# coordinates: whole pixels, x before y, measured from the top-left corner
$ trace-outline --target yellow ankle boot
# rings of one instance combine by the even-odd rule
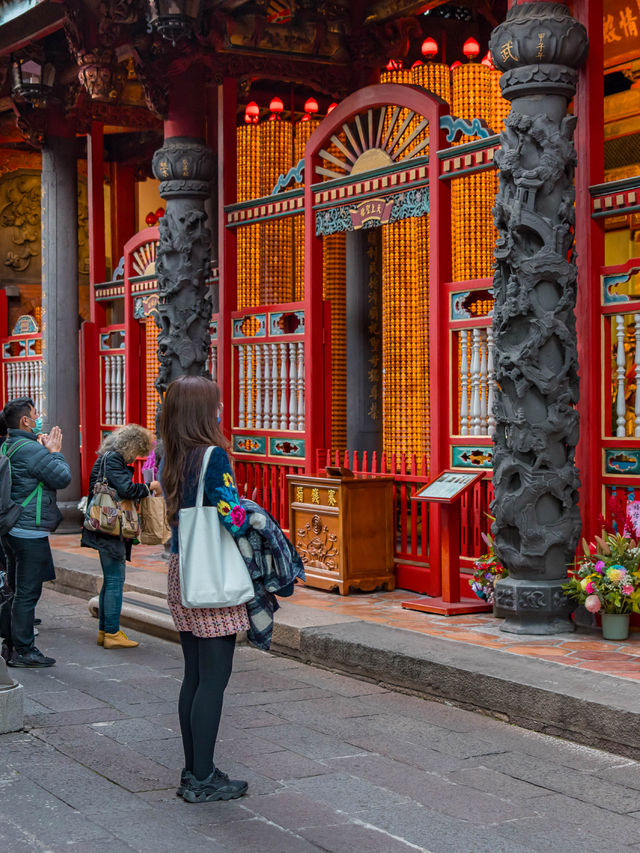
[[[140,643],[129,639],[123,631],[121,630],[115,633],[105,633],[104,638],[104,642],[103,644],[105,649],[118,648],[126,648],[137,647]]]
[[[104,645],[104,640],[105,634],[104,630],[99,629],[97,637],[97,643],[100,647]]]

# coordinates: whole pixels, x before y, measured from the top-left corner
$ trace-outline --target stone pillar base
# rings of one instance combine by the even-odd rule
[[[566,579],[550,580],[532,580],[507,577],[497,582],[495,589],[495,607],[497,615],[503,617],[504,621],[500,628],[503,632],[519,634],[544,635],[573,632],[576,628],[570,617],[572,606],[562,591],[562,586]]]
[[[23,686],[9,676],[4,659],[0,659],[0,734],[18,731],[22,730],[24,721],[24,693]]]
[[[63,517],[59,526],[55,532],[58,534],[72,534],[76,535],[82,532],[83,518],[83,513],[77,508],[78,501],[68,501],[62,502],[58,501],[58,506]]]

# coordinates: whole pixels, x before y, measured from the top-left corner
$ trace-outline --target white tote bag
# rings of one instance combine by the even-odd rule
[[[218,608],[234,606],[247,602],[254,597],[253,583],[244,560],[232,536],[220,521],[216,506],[203,506],[204,486],[205,475],[213,447],[208,447],[204,455],[201,469],[195,507],[179,509],[179,564],[182,604],[188,608]]]

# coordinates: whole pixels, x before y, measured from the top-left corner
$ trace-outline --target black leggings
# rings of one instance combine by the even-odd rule
[[[208,638],[198,638],[190,632],[179,632],[185,661],[184,677],[180,693],[178,708],[185,758],[185,769],[192,772],[200,782],[213,772],[213,756],[221,715],[224,692],[231,674],[236,635]]]

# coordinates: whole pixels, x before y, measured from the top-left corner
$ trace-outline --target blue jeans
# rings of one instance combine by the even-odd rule
[[[119,629],[119,623],[123,597],[123,588],[125,577],[125,558],[118,559],[99,550],[100,559],[104,580],[99,596],[99,629],[109,633],[117,633]]]

